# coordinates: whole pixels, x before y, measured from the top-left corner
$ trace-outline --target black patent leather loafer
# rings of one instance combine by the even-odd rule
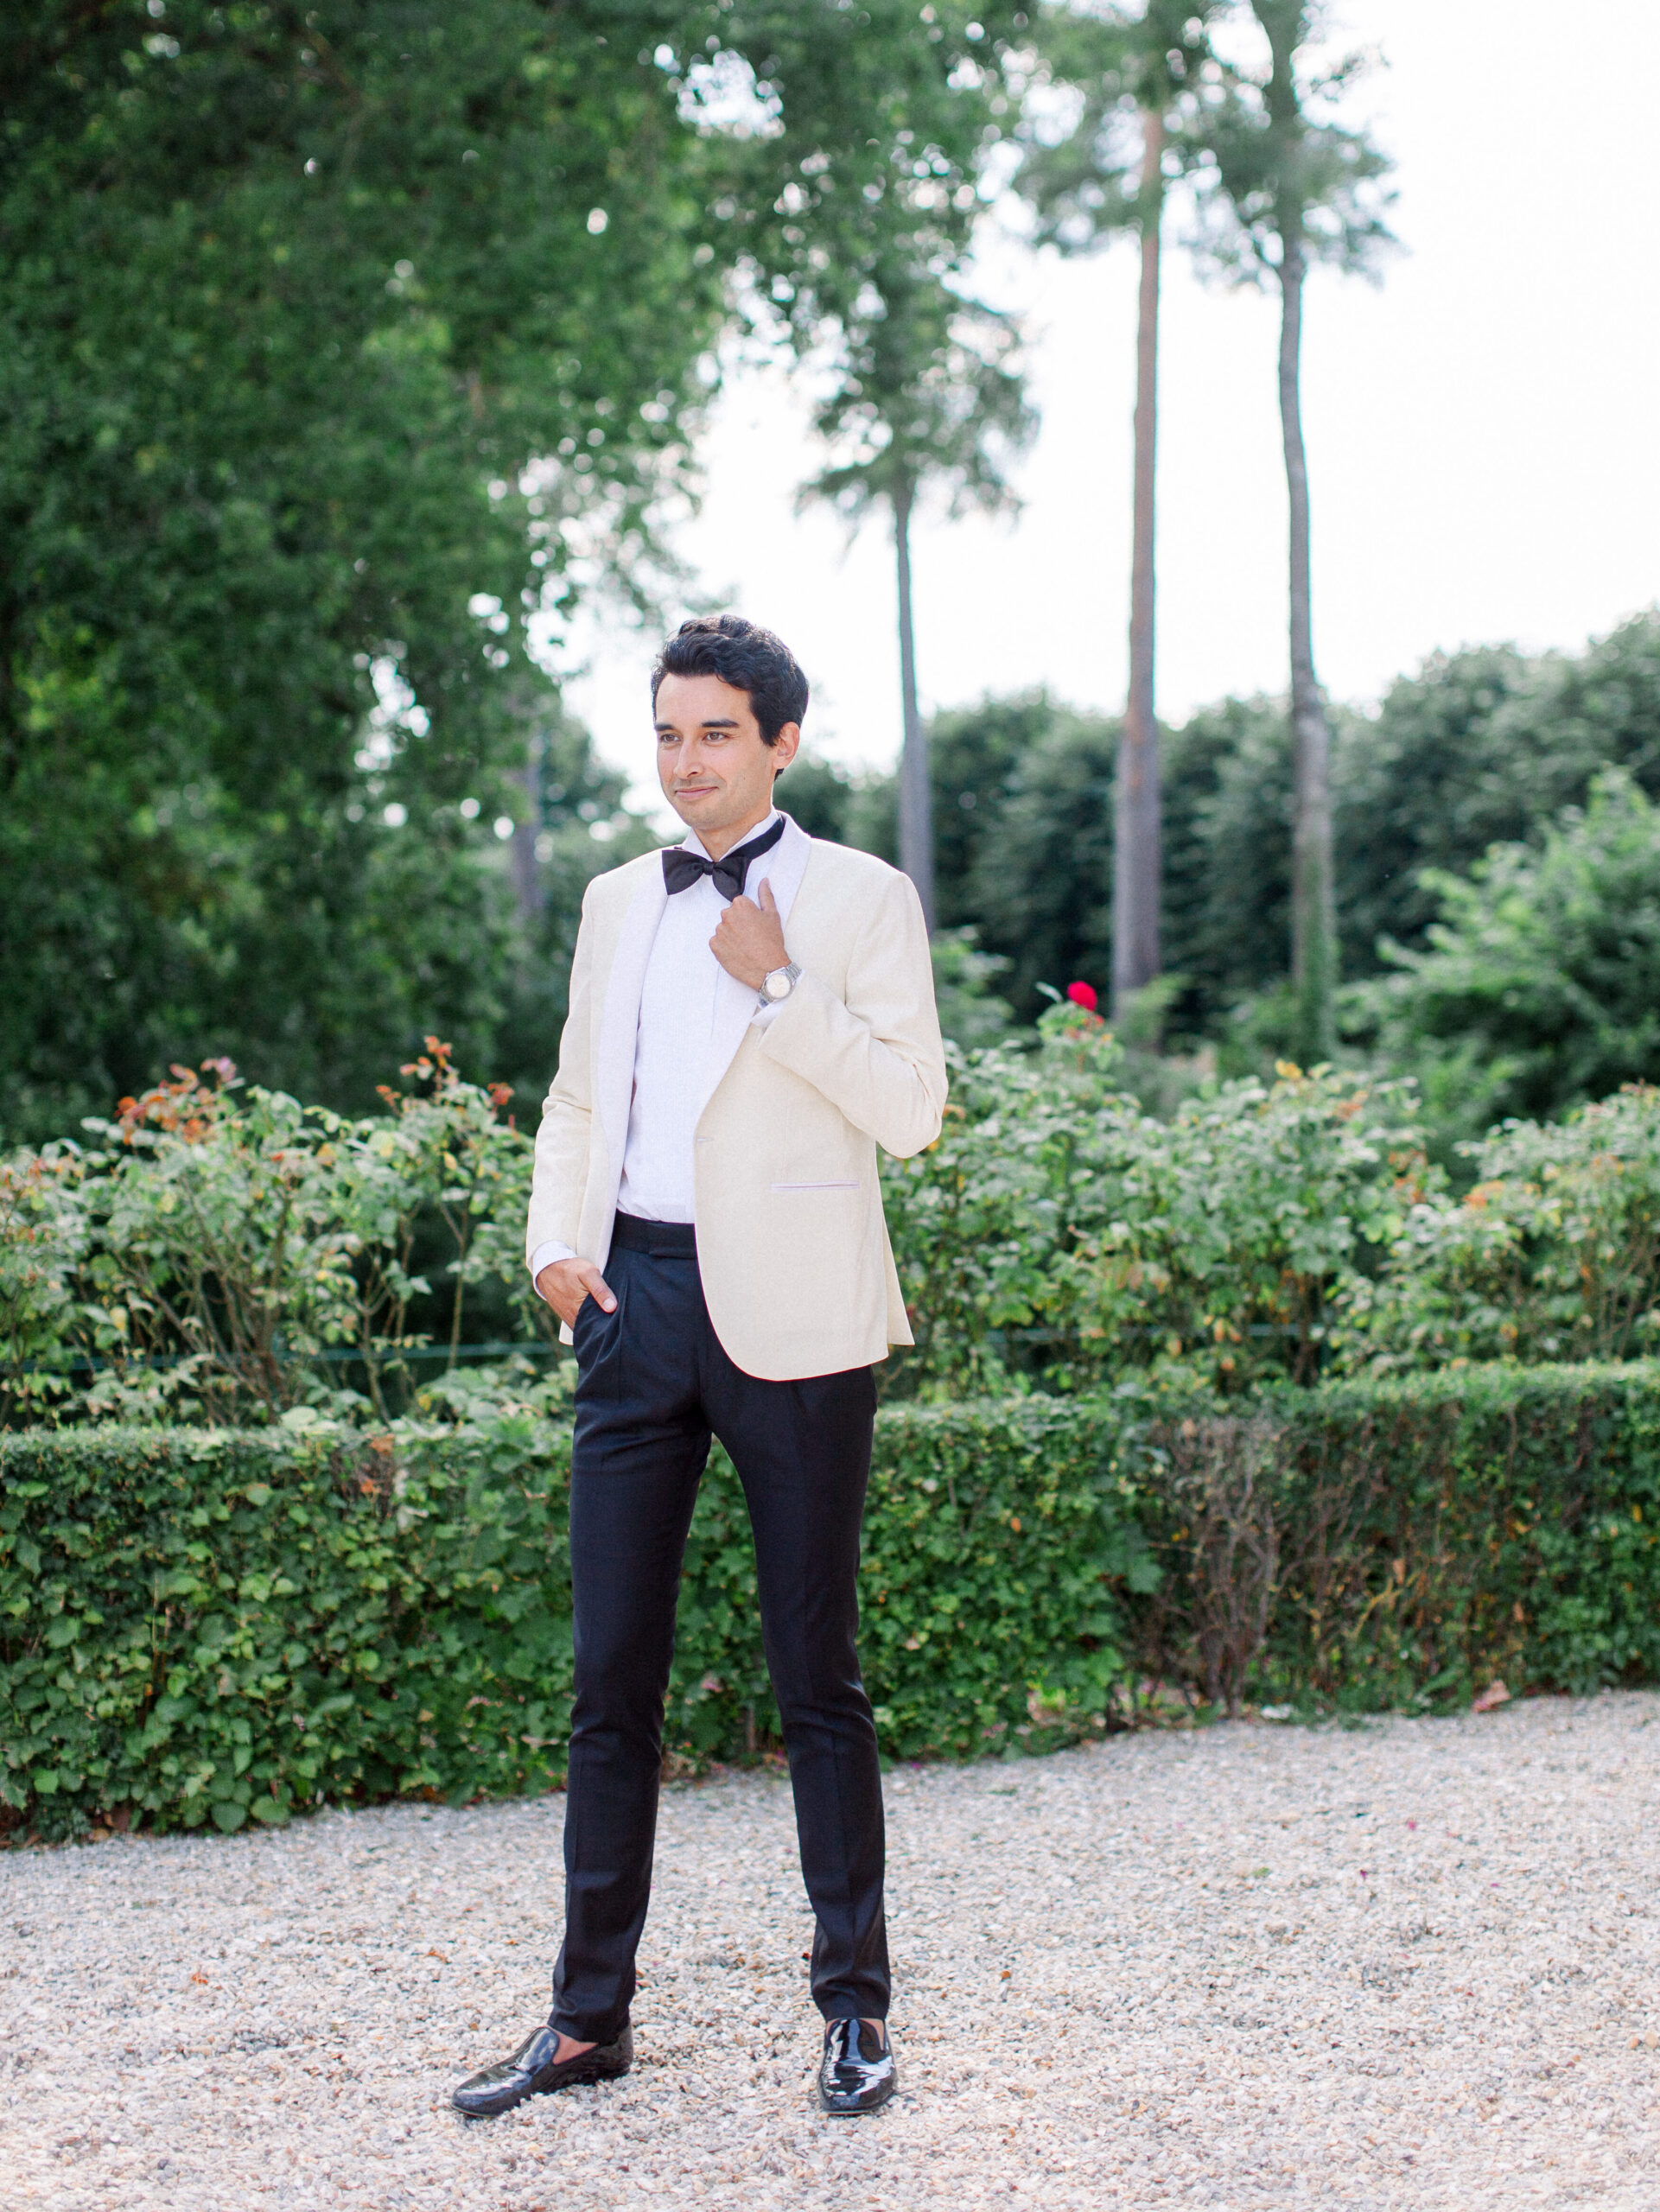
[[[826,2023],[823,2056],[817,2078],[818,2101],[826,2114],[850,2116],[875,2110],[890,2100],[897,2088],[897,2073],[892,2049],[885,2033],[856,2018],[831,2020]]]
[[[620,2077],[630,2070],[633,2052],[631,2028],[626,2024],[616,2039],[560,2063],[556,2060],[559,2035],[549,2027],[537,2028],[510,2057],[471,2076],[452,2093],[452,2106],[467,2118],[489,2118],[506,2113],[532,2096]]]

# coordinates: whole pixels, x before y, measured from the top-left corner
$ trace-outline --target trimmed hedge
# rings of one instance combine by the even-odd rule
[[[1343,1382],[1304,1393],[1283,1388],[1263,1402],[1276,1431],[1275,1455],[1281,1542],[1275,1598],[1254,1677],[1261,1691],[1361,1710],[1460,1700],[1498,1677],[1514,1693],[1530,1688],[1585,1694],[1607,1685],[1660,1681],[1660,1360],[1618,1364],[1453,1369],[1376,1382]]]
[[[569,1433],[512,1418],[481,1430],[369,1442],[298,1433],[82,1429],[0,1433],[0,1800],[43,1833],[70,1833],[90,1814],[119,1808],[156,1826],[277,1822],[316,1801],[424,1792],[453,1799],[545,1787],[561,1777],[572,1660],[565,1515]],[[1100,1480],[1098,1424],[1085,1408],[1036,1400],[1015,1406],[886,1413],[879,1419],[864,1586],[866,1669],[890,1751],[967,1752],[1017,1731],[1073,1732],[1125,1668],[1109,1582],[1152,1577],[1123,1494]],[[716,1449],[689,1541],[667,1742],[692,1759],[777,1740],[757,1622],[754,1557],[736,1476]]]
[[[1438,1706],[1501,1674],[1512,1691],[1660,1679],[1660,1363],[1587,1368],[1475,1368],[1183,1408],[1145,1395],[886,1409],[879,1417],[862,1586],[864,1666],[889,1753],[907,1757],[1055,1744],[1133,1708],[1147,1676],[1216,1706],[1275,1696],[1313,1709]],[[304,1433],[70,1429],[0,1434],[0,1796],[16,1823],[67,1834],[99,1811],[162,1827],[279,1822],[307,1803],[423,1792],[455,1800],[545,1787],[560,1778],[570,1669],[564,1432],[511,1416],[482,1427],[378,1440]],[[667,1740],[686,1758],[742,1754],[777,1740],[760,1650],[746,1514],[730,1465],[715,1453],[689,1546]]]
[[[49,1831],[95,1808],[126,1807],[159,1826],[279,1821],[306,1802],[430,1789],[456,1793],[532,1788],[556,1777],[570,1667],[557,1468],[542,1470],[540,1485],[473,1459],[407,1470],[362,1446],[348,1452],[274,1432],[92,1430],[31,1431],[0,1439],[0,1707],[6,1800]]]

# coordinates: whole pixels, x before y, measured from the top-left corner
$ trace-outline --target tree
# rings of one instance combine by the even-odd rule
[[[1523,656],[1511,647],[1479,647],[1432,658],[1391,684],[1375,711],[1333,710],[1332,804],[1346,972],[1362,977],[1397,969],[1378,944],[1418,951],[1442,912],[1441,874],[1466,877],[1495,842],[1537,845],[1564,805],[1582,804],[1599,771],[1616,766],[1660,802],[1660,613],[1638,616],[1576,655]],[[1102,986],[1110,960],[1116,719],[1084,715],[1036,690],[938,712],[928,725],[939,923],[944,932],[973,927],[984,950],[1011,963],[999,988],[1027,1021],[1042,1011],[1041,982],[1062,988],[1076,976]],[[1164,842],[1162,933],[1169,971],[1182,982],[1167,1025],[1176,1038],[1225,1045],[1229,1060],[1262,1073],[1292,1047],[1295,1018],[1283,982],[1291,918],[1294,753],[1286,700],[1224,698],[1161,734]],[[835,778],[824,833],[894,858],[897,823],[893,779]]]
[[[1036,145],[1023,166],[1021,182],[1039,211],[1039,237],[1069,251],[1091,250],[1129,230],[1139,238],[1140,262],[1134,438],[1133,533],[1128,692],[1116,783],[1113,889],[1112,999],[1121,1016],[1131,997],[1160,973],[1161,825],[1158,726],[1155,713],[1155,493],[1160,270],[1167,166],[1192,168],[1205,143],[1205,125],[1218,75],[1208,31],[1222,0],[1147,0],[1138,15],[1116,6],[1102,17],[1052,7],[1044,20],[1043,49],[1052,79],[1081,95],[1078,115],[1064,139]]]
[[[1021,1020],[1034,1021],[1049,1002],[1040,986],[1059,990],[1078,978],[1104,988],[1110,960],[1112,780],[1119,731],[1117,720],[1076,712],[1038,690],[938,712],[926,731],[936,858],[937,949],[969,933],[976,957],[997,961],[995,992],[1013,1001]],[[838,817],[842,839],[893,861],[898,852],[897,776],[868,778],[843,785]],[[955,988],[964,969],[954,950],[944,964]]]
[[[747,244],[760,278],[752,298],[757,319],[772,316],[800,360],[829,385],[814,416],[830,464],[802,494],[832,500],[855,523],[877,505],[894,522],[904,731],[900,855],[933,922],[925,738],[918,706],[909,537],[917,502],[934,483],[948,490],[952,511],[1005,502],[1004,461],[1032,429],[1015,364],[1016,336],[1009,320],[963,293],[962,277],[981,201],[977,181],[1011,105],[1007,65],[1027,31],[1027,14],[1002,1],[938,0],[919,12],[912,0],[868,0],[864,7],[771,8],[764,80],[779,94],[776,152],[789,179],[774,199],[749,192]],[[723,37],[747,35],[747,10],[722,16]]]
[[[1312,637],[1308,477],[1301,411],[1300,363],[1304,283],[1310,263],[1322,260],[1345,270],[1371,270],[1390,238],[1382,214],[1388,160],[1364,132],[1338,120],[1332,111],[1363,66],[1359,56],[1324,67],[1310,57],[1325,24],[1320,0],[1251,0],[1251,10],[1268,42],[1266,65],[1254,74],[1239,67],[1231,72],[1230,98],[1211,121],[1208,212],[1215,219],[1208,241],[1216,260],[1242,279],[1275,284],[1282,300],[1278,389],[1288,496],[1290,673],[1296,793],[1293,846],[1293,972],[1301,1055],[1309,1062],[1326,1059],[1333,1049],[1338,952],[1334,906],[1329,721],[1315,675]]]
[[[0,23],[0,1127],[47,1135],[204,1051],[229,1051],[255,1077],[350,1108],[433,1029],[478,1068],[506,1051],[540,1079],[557,1039],[560,957],[587,873],[618,855],[619,792],[566,726],[533,806],[525,748],[557,725],[557,699],[531,651],[532,624],[558,631],[582,579],[605,577],[649,606],[657,499],[684,480],[713,353],[747,287],[807,328],[825,320],[811,285],[921,158],[958,190],[991,98],[961,80],[996,12],[934,31],[896,1],[779,0],[734,8],[709,0],[335,0],[226,8],[204,0],[22,0]],[[521,824],[517,897],[495,823]]]
[[[931,933],[937,923],[932,793],[926,738],[918,700],[911,567],[911,527],[919,496],[933,483],[945,488],[952,515],[975,505],[993,511],[1013,503],[1006,475],[1007,458],[1029,438],[1034,423],[1013,359],[1018,339],[1008,318],[978,302],[965,299],[905,246],[876,259],[857,313],[843,327],[840,373],[835,389],[817,411],[816,428],[839,458],[805,488],[803,497],[830,499],[855,523],[877,499],[888,507],[894,535],[904,734],[899,788],[899,863],[916,885]]]
[[[1235,1007],[1282,983],[1290,913],[1291,760],[1284,702],[1259,697],[1226,699],[1199,710],[1166,738],[1164,921],[1167,960],[1185,987],[1173,1011],[1173,1027],[1193,1037],[1224,1035]]]
[[[1375,714],[1339,719],[1334,761],[1336,868],[1345,964],[1353,974],[1377,968],[1379,937],[1420,947],[1440,906],[1422,872],[1431,868],[1466,874],[1492,843],[1530,839],[1566,805],[1584,803],[1594,775],[1606,766],[1625,766],[1651,798],[1660,798],[1660,613],[1638,615],[1575,655],[1524,656],[1513,646],[1477,647],[1435,656],[1390,686]]]
[[[1350,1018],[1400,1070],[1421,1077],[1431,1113],[1450,1135],[1473,1136],[1504,1116],[1554,1117],[1575,1104],[1606,1096],[1625,1082],[1660,1080],[1660,810],[1625,770],[1607,769],[1594,780],[1587,805],[1566,809],[1537,845],[1498,844],[1464,877],[1433,871],[1427,879],[1441,907],[1423,950],[1396,950],[1395,976],[1353,988]]]
[[[527,695],[550,696],[525,648],[530,615],[568,588],[568,527],[586,521],[606,566],[630,569],[654,493],[677,473],[705,391],[696,367],[723,313],[719,273],[699,263],[698,143],[652,67],[607,42],[614,10],[493,0],[463,10],[370,0],[299,8],[43,4],[8,14],[0,166],[0,952],[8,976],[0,1109],[12,1128],[60,1127],[177,1059],[227,1050],[259,1077],[354,1104],[433,1027],[481,1064],[500,1015],[513,931],[492,824],[518,815]]]

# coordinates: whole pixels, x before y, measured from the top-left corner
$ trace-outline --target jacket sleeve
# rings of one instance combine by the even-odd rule
[[[872,904],[847,969],[845,1002],[817,978],[805,972],[761,1037],[760,1050],[817,1088],[855,1126],[896,1158],[910,1157],[934,1141],[941,1128],[948,1080],[935,1001],[928,938],[918,893],[907,876],[890,871]]]
[[[526,1228],[526,1262],[544,1243],[557,1243],[576,1249],[578,1224],[588,1173],[592,1112],[590,1039],[592,953],[589,922],[585,913],[579,932],[570,974],[568,1017],[563,1032],[557,1071],[545,1098],[536,1141],[532,1183]]]

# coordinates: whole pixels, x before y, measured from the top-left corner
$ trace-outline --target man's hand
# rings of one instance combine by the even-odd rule
[[[591,1296],[604,1313],[614,1312],[617,1300],[595,1265],[577,1256],[545,1266],[535,1279],[535,1289],[567,1326],[572,1325],[585,1300]]]
[[[719,963],[735,979],[758,991],[765,976],[788,963],[781,919],[769,883],[763,881],[759,887],[759,905],[742,895],[728,905],[709,944]]]

